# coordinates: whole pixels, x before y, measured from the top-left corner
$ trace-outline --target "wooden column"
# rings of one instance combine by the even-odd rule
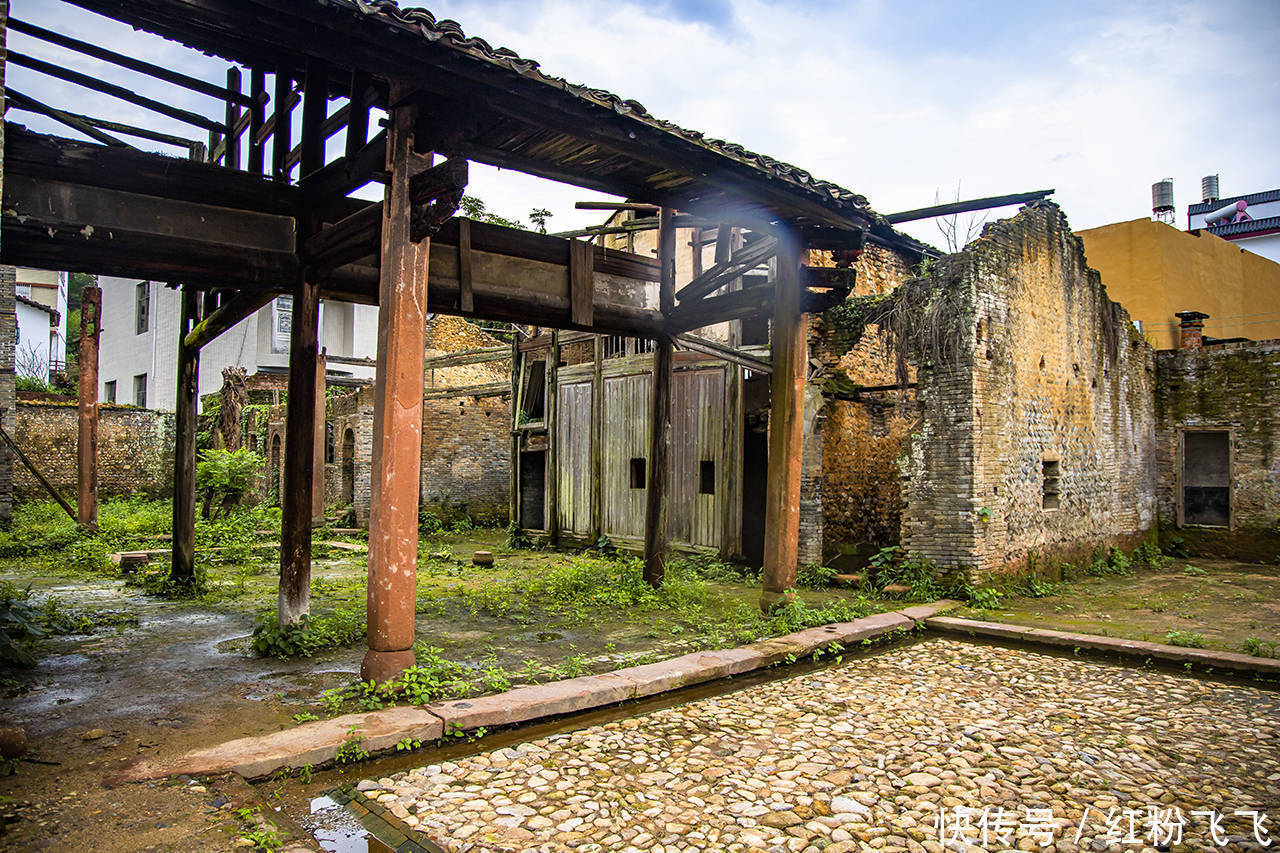
[[[313,477],[311,519],[312,527],[320,527],[324,525],[325,517],[325,465],[327,445],[326,393],[327,387],[326,379],[327,365],[326,352],[321,350],[316,360],[315,385],[316,404],[314,415]]]
[[[199,357],[199,348],[188,346],[183,340],[199,321],[199,295],[195,290],[183,287],[181,294],[177,363],[177,389],[175,405],[174,488],[173,496],[171,580],[190,584],[194,579],[194,541],[196,490],[195,482]]]
[[[83,529],[96,532],[98,524],[97,492],[98,487],[97,462],[99,350],[101,305],[101,290],[94,285],[83,288],[80,330],[78,393],[78,522]]]
[[[551,335],[551,345],[548,350],[545,373],[546,385],[544,396],[544,418],[547,434],[547,445],[545,487],[545,521],[548,537],[552,545],[558,544],[560,537],[559,503],[560,493],[559,487],[558,408],[558,371],[561,353],[558,330],[552,330]]]
[[[313,500],[316,392],[316,375],[318,359],[318,286],[300,277],[293,291],[282,491],[281,574],[278,601],[278,616],[281,627],[297,623],[309,611]]]
[[[509,524],[514,524],[518,527],[522,527],[519,496],[520,488],[520,441],[518,427],[518,421],[521,408],[520,394],[521,356],[519,349],[519,334],[513,324],[512,331],[511,356],[511,393],[510,400],[511,414],[509,423],[510,433],[509,451],[510,455],[509,490]]]
[[[597,334],[594,338],[594,356],[591,398],[592,414],[590,443],[591,449],[591,486],[590,490],[591,510],[591,538],[597,542],[602,535],[603,505],[602,475],[604,402],[603,397],[603,361],[604,337]]]
[[[664,333],[655,342],[651,388],[651,409],[647,481],[643,574],[646,582],[655,587],[662,583],[667,552],[669,455],[672,399],[671,385],[673,352],[673,340]],[[675,277],[675,243],[674,210],[664,206],[660,212],[658,241],[660,272],[660,311],[668,317],[674,307]]]
[[[804,418],[804,389],[807,359],[807,319],[802,310],[802,287],[799,274],[801,247],[796,234],[785,234],[779,242],[772,338],[771,404],[766,494],[762,608],[768,609],[778,603],[785,591],[794,588],[798,555],[799,515]]]
[[[413,135],[419,107],[410,104],[393,109],[388,134],[386,169],[389,176],[384,194],[379,299],[379,335],[375,397],[372,497],[369,540],[368,649],[361,666],[362,679],[385,682],[415,663],[413,655],[422,417],[424,343],[430,239],[411,242],[410,177],[431,161],[413,153]],[[398,104],[410,93],[404,83],[393,83],[389,103]]]

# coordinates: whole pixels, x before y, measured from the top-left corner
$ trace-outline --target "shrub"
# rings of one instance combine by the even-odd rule
[[[20,589],[8,581],[0,585],[0,661],[10,665],[29,667],[35,664],[34,646],[35,640],[48,634],[41,623],[40,612],[29,603],[30,588]]]
[[[1258,657],[1266,657],[1273,658],[1277,657],[1277,649],[1280,644],[1274,641],[1265,641],[1257,637],[1249,637],[1243,643],[1243,648],[1246,654]]]
[[[1176,646],[1194,648],[1205,648],[1206,644],[1203,636],[1199,634],[1195,633],[1178,630],[1171,630],[1166,633],[1165,639],[1168,644]]]
[[[803,588],[817,589],[829,587],[835,580],[837,574],[835,570],[817,563],[811,563],[800,568],[797,573],[796,586]]]
[[[245,448],[232,451],[217,449],[201,451],[200,460],[196,467],[196,487],[203,497],[202,516],[206,519],[215,518],[240,502],[253,485],[256,476],[266,463],[261,456]]]
[[[298,623],[281,628],[276,611],[268,610],[263,612],[255,619],[250,648],[257,656],[294,657],[301,656],[308,657],[322,650],[350,644],[365,635],[365,623],[363,613],[354,608],[339,608],[328,614],[316,617],[304,615]]]
[[[1164,555],[1156,544],[1150,542],[1146,542],[1136,547],[1133,553],[1133,561],[1144,564],[1152,568],[1159,569],[1169,562],[1170,558]]]
[[[968,598],[968,602],[971,606],[983,609],[994,609],[999,608],[1003,595],[999,590],[992,588],[970,588],[970,592]]]
[[[1034,598],[1048,597],[1054,593],[1054,585],[1050,582],[1044,579],[1033,576],[1027,576],[1016,586],[1014,592]]]

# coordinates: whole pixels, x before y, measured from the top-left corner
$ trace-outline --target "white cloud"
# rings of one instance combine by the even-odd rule
[[[447,0],[428,4],[437,16],[459,20],[467,31],[541,62],[544,71],[640,100],[654,114],[790,162],[866,195],[883,212],[921,206],[960,190],[967,197],[1054,187],[1074,226],[1087,227],[1147,214],[1151,182],[1174,176],[1180,205],[1197,200],[1200,175],[1221,170],[1224,193],[1277,187],[1275,140],[1280,134],[1280,76],[1274,73],[1273,47],[1280,32],[1280,8],[1273,4],[1114,3],[1082,4],[1043,20],[1017,6],[994,2],[959,15],[953,7],[883,1],[805,3],[734,0],[730,17],[724,3],[663,4],[556,0],[517,3]],[[471,190],[507,216],[522,217],[535,206],[554,210],[553,229],[592,223],[599,215],[572,210],[573,201],[599,194],[477,166]],[[99,19],[68,8],[58,19],[62,29],[161,61],[176,57],[215,80],[221,64],[159,40],[98,24]],[[58,86],[59,104],[83,112],[107,111],[68,87]],[[52,6],[44,0],[12,0],[18,16]],[[924,222],[908,229],[929,241],[939,235]],[[135,109],[114,107],[110,117],[138,118]]]

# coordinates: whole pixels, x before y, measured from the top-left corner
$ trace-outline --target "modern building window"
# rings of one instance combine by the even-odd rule
[[[15,295],[30,299],[31,297],[31,287],[30,283],[15,283]]]
[[[699,471],[699,494],[715,495],[715,464],[714,460],[701,460]]]
[[[637,457],[630,459],[629,469],[630,475],[630,487],[633,489],[642,489],[646,488],[646,459]]]
[[[117,382],[113,380],[104,383],[103,401],[107,403],[116,403],[117,387]]]
[[[146,408],[147,404],[147,375],[146,373],[133,376],[134,404],[141,408]]]
[[[143,334],[149,330],[149,310],[150,294],[149,281],[138,282],[135,288],[135,334]]]
[[[1061,475],[1060,470],[1060,462],[1056,460],[1042,460],[1042,467],[1042,505],[1044,509],[1056,509],[1060,507],[1060,499],[1061,495],[1060,482]]]
[[[289,353],[292,321],[292,296],[281,296],[274,299],[272,311],[272,329],[271,352],[279,354]]]

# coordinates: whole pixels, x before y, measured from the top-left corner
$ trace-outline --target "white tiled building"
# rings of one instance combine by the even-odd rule
[[[177,352],[181,293],[161,283],[102,276],[99,280],[103,295],[99,377],[99,400],[166,410],[175,408]],[[198,393],[202,395],[217,391],[222,385],[221,371],[228,366],[241,366],[251,375],[257,372],[287,372],[292,299],[281,296],[201,349]],[[320,308],[320,346],[326,350],[328,375],[372,380],[374,365],[362,363],[377,356],[377,307],[322,300]]]

